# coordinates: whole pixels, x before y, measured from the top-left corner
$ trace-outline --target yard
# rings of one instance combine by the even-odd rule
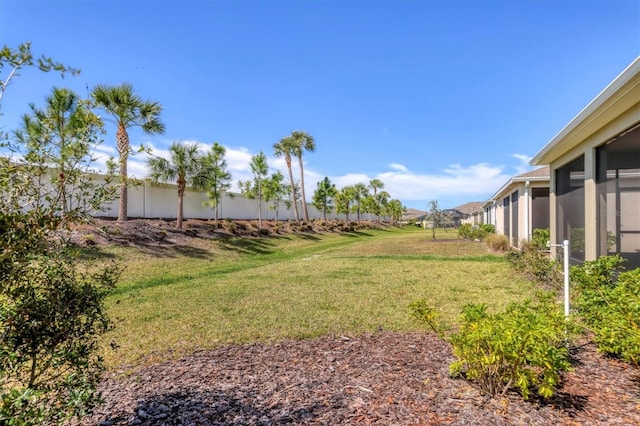
[[[373,424],[553,424],[629,424],[639,421],[638,369],[599,356],[589,344],[575,350],[576,370],[566,375],[564,387],[550,402],[524,402],[515,396],[500,401],[484,399],[468,382],[448,377],[448,365],[454,358],[448,345],[410,320],[407,304],[425,297],[441,310],[444,320],[454,326],[463,305],[485,301],[493,310],[531,295],[534,286],[514,274],[500,255],[489,253],[482,244],[458,240],[454,231],[440,232],[434,242],[425,230],[409,226],[402,229],[381,227],[341,233],[292,233],[260,237],[197,238],[187,231],[175,241],[153,242],[126,247],[100,246],[90,251],[98,256],[126,258],[126,268],[118,289],[108,300],[111,315],[119,321],[105,341],[105,354],[110,370],[102,387],[107,402],[85,424]],[[114,352],[106,347],[113,340],[120,347]]]

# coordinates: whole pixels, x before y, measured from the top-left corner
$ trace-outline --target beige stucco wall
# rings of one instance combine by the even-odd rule
[[[597,207],[596,184],[596,159],[595,150],[599,146],[640,122],[640,97],[637,103],[629,109],[622,112],[605,125],[563,155],[551,162],[550,166],[551,174],[550,199],[551,213],[550,221],[552,242],[556,244],[562,243],[557,241],[555,181],[555,172],[559,168],[583,155],[585,160],[585,203],[584,207],[585,217],[585,260],[593,260],[597,258]]]

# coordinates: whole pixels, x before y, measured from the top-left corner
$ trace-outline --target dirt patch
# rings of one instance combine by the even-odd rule
[[[125,367],[109,374],[100,387],[107,401],[93,416],[85,419],[83,425],[297,425],[371,424],[384,425],[436,424],[465,425],[613,425],[640,424],[640,375],[637,368],[600,356],[590,344],[576,350],[574,371],[565,374],[563,387],[551,401],[524,401],[515,395],[502,399],[486,399],[466,380],[449,378],[448,365],[453,358],[449,345],[430,333],[401,334],[383,331],[375,334],[352,337],[341,336],[301,341],[288,341],[276,344],[235,345],[197,353],[178,360],[130,369]]]
[[[140,248],[166,246],[199,246],[204,241],[214,239],[226,239],[234,237],[255,238],[263,238],[283,236],[288,234],[341,233],[356,232],[368,229],[379,229],[391,227],[387,224],[368,222],[348,222],[337,220],[317,220],[307,223],[303,222],[264,220],[261,227],[257,220],[184,220],[182,229],[175,228],[175,221],[156,219],[131,219],[125,222],[108,219],[95,219],[93,223],[74,226],[71,232],[71,241],[80,246],[102,246],[115,245],[134,246]]]

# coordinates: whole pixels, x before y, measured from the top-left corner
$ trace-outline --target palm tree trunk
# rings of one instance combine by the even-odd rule
[[[177,183],[178,185],[178,202],[177,213],[176,228],[182,229],[183,217],[183,202],[186,185],[186,182],[182,179],[179,178]]]
[[[293,178],[291,163],[291,160],[290,156],[286,156],[285,158],[290,180],[291,190],[291,194],[293,203],[294,215],[296,222],[299,222],[299,216],[297,206],[296,196],[295,185]]]
[[[129,137],[123,125],[119,124],[116,134],[117,149],[119,153],[120,171],[120,195],[118,215],[118,221],[122,222],[128,220],[127,204],[128,200],[127,163],[129,151]]]
[[[309,222],[309,219],[307,207],[305,194],[304,177],[303,166],[302,157],[301,155],[297,158],[299,158],[300,171],[301,181],[301,195],[302,201],[303,211],[305,222]]]

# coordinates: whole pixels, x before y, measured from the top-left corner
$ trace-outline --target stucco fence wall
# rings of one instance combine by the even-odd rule
[[[128,189],[128,218],[175,219],[177,215],[177,186],[168,184],[154,185],[145,180],[139,185]],[[220,219],[257,219],[259,203],[257,199],[249,199],[240,194],[230,194],[224,193],[219,204],[218,215]],[[215,213],[212,207],[203,205],[208,199],[206,192],[187,189],[184,196],[183,214],[185,219],[215,219]],[[104,211],[96,212],[95,216],[116,218],[118,214],[118,199],[104,205]],[[274,206],[274,201],[262,201],[262,219],[271,220],[276,219],[276,211],[266,206]],[[295,219],[293,208],[288,209],[285,203],[280,201],[278,211],[278,220]],[[309,219],[322,219],[322,213],[308,202]],[[327,212],[327,219],[345,219],[344,214],[337,215],[333,212]],[[300,202],[298,208],[300,219],[304,217]]]

